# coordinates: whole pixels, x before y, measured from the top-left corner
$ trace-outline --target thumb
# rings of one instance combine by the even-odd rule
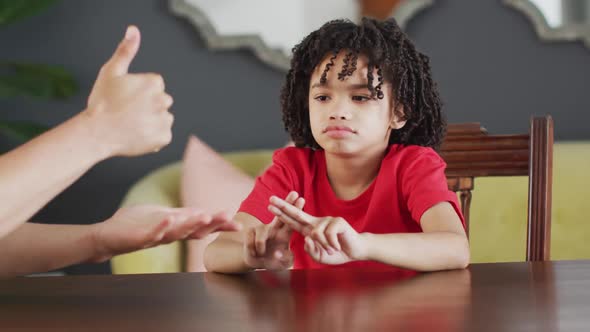
[[[120,76],[126,74],[131,63],[138,51],[140,44],[140,34],[139,29],[135,26],[132,25],[127,28],[125,36],[123,40],[119,44],[113,55],[108,61],[105,66],[104,74],[110,76]]]

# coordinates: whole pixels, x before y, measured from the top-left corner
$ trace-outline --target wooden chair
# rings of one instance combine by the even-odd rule
[[[501,176],[529,176],[526,261],[546,261],[550,259],[551,203],[552,187],[553,119],[549,115],[544,117],[531,117],[529,133],[516,135],[488,135],[487,130],[477,123],[449,124],[447,136],[441,148],[440,154],[447,164],[446,172],[449,189],[460,193],[461,208],[466,221],[467,231],[469,230],[469,211],[475,177]]]

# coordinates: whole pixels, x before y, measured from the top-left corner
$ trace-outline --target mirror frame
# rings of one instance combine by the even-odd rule
[[[583,41],[586,47],[590,48],[590,23],[586,26],[570,25],[566,25],[556,28],[550,27],[543,14],[537,6],[527,0],[503,0],[504,4],[523,13],[531,20],[538,35],[542,40],[549,41],[575,41],[579,40]]]
[[[184,0],[169,0],[169,8],[171,12],[177,16],[187,19],[197,30],[205,42],[208,48],[214,50],[232,50],[240,48],[246,48],[251,50],[259,59],[275,68],[286,72],[290,67],[290,58],[283,53],[280,49],[269,47],[258,35],[241,35],[225,36],[219,35],[203,11]],[[404,28],[410,19],[420,12],[433,4],[435,0],[406,0],[397,7],[395,12],[392,16],[396,19],[400,27]]]

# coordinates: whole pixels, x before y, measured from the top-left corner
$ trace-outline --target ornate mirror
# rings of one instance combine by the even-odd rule
[[[503,0],[506,4],[524,13],[533,23],[538,34],[542,39],[549,40],[581,40],[585,43],[587,47],[590,47],[590,0]]]
[[[392,16],[396,18],[400,26],[404,27],[408,20],[418,12],[432,4],[433,0],[281,0],[169,0],[170,9],[175,14],[189,20],[197,29],[210,49],[225,49],[250,48],[260,60],[282,70],[288,70],[291,50],[306,35],[331,19],[346,18],[356,22],[364,15],[383,19]]]

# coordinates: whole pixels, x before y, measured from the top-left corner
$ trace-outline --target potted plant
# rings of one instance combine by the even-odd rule
[[[78,89],[77,85],[72,75],[60,66],[25,62],[14,60],[0,59],[0,98],[7,98],[22,97],[42,99],[52,99],[63,100],[75,94]],[[60,0],[0,0],[0,28],[41,12]],[[20,142],[24,142],[48,129],[47,127],[37,123],[26,121],[5,121],[0,116],[0,135],[10,137]]]

